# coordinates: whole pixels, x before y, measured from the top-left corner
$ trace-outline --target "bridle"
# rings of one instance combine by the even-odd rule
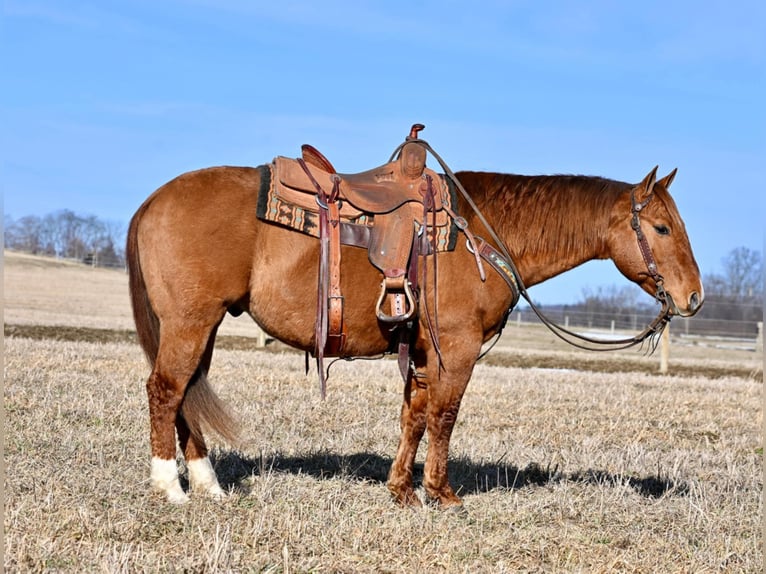
[[[572,331],[557,324],[543,314],[542,310],[534,303],[529,295],[506,245],[499,237],[455,175],[441,158],[425,140],[418,139],[417,143],[421,145],[435,158],[476,215],[498,248],[515,277],[519,292],[544,325],[550,329],[554,334],[569,344],[582,349],[598,351],[620,350],[640,345],[649,339],[650,345],[649,352],[653,352],[659,341],[659,337],[671,319],[672,299],[664,288],[664,278],[659,273],[657,264],[647,239],[641,228],[639,214],[648,204],[654,196],[654,190],[642,202],[638,202],[635,196],[635,188],[631,192],[631,226],[636,234],[638,245],[649,275],[656,284],[655,299],[661,303],[661,308],[656,318],[640,333],[629,338],[607,340],[589,337]],[[403,143],[391,155],[392,160],[403,147]]]
[[[635,188],[631,192],[631,227],[636,234],[638,245],[649,275],[655,283],[656,287],[655,298],[663,304],[667,303],[670,305],[672,301],[669,294],[664,290],[664,278],[658,271],[658,267],[646,237],[641,228],[639,216],[640,212],[645,208],[654,196],[654,191],[652,191],[643,202],[637,202],[635,195]]]

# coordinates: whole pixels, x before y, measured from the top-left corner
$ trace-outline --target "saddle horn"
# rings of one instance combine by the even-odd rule
[[[406,143],[403,145],[401,153],[399,157],[401,174],[410,179],[415,179],[421,176],[425,168],[427,152],[424,146],[416,142],[418,139],[418,132],[422,131],[426,126],[422,124],[413,124],[409,135],[406,139]]]

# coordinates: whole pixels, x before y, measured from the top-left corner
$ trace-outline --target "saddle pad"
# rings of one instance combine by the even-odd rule
[[[319,207],[316,201],[316,195],[290,189],[280,183],[275,163],[259,166],[261,182],[258,197],[256,215],[259,219],[307,234],[319,238]],[[436,238],[436,251],[452,251],[455,247],[459,230],[443,210],[437,213]],[[375,218],[374,214],[367,214],[354,207],[347,202],[341,200],[339,213],[342,221],[370,227],[374,227]],[[450,179],[439,176],[448,191],[446,203],[451,206],[456,204],[456,190]],[[421,216],[414,221],[418,228],[422,225]],[[429,214],[427,225],[431,227],[431,214]]]

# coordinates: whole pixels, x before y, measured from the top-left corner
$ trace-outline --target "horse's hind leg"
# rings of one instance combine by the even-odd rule
[[[220,499],[226,495],[219,483],[209,458],[204,438],[201,433],[192,432],[184,416],[180,412],[176,419],[176,425],[180,446],[184,456],[188,470],[191,489],[196,492],[201,492]]]
[[[164,493],[171,503],[182,503],[188,501],[188,497],[180,485],[176,460],[176,424],[182,416],[180,411],[187,387],[195,376],[199,376],[202,359],[208,348],[208,343],[216,322],[209,325],[197,325],[164,323],[161,328],[158,354],[151,374],[146,384],[149,406],[151,447],[152,455],[151,482],[154,488]],[[186,451],[192,456],[191,460],[200,460],[206,456],[205,442],[190,439],[189,426],[184,422],[180,425],[181,437]]]
[[[217,416],[218,421],[229,417],[223,406],[213,394],[208,392],[208,384],[206,378],[211,362],[217,329],[217,325],[210,335],[198,369],[189,384],[180,411],[177,415],[175,424],[181,449],[187,464],[191,489],[198,492],[203,492],[216,498],[222,498],[225,494],[219,483],[209,458],[206,444],[200,426],[200,419]],[[227,425],[234,421],[224,420]],[[204,414],[203,410],[212,411]]]

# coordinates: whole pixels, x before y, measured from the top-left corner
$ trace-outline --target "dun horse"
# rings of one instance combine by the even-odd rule
[[[189,500],[180,484],[176,461],[177,438],[188,468],[191,490],[222,497],[223,493],[209,459],[202,428],[213,429],[231,442],[236,439],[235,424],[206,381],[218,328],[226,314],[248,313],[266,333],[300,350],[317,351],[317,298],[320,251],[318,239],[257,218],[258,192],[268,171],[263,168],[217,167],[183,174],[160,188],[143,203],[130,223],[127,247],[131,296],[138,337],[152,368],[146,386],[149,401],[152,485],[175,504]],[[672,315],[691,316],[703,305],[703,289],[685,226],[668,191],[676,170],[657,181],[655,168],[637,185],[595,177],[575,176],[525,176],[495,173],[460,172],[455,175],[471,199],[459,197],[452,207],[476,235],[487,235],[479,211],[510,253],[522,283],[529,287],[593,259],[611,259],[623,275],[654,297],[663,288]],[[423,280],[409,354],[412,367],[405,375],[399,444],[388,478],[388,488],[399,505],[421,505],[413,486],[413,467],[419,443],[427,431],[429,440],[422,483],[427,497],[445,507],[463,504],[449,484],[447,471],[449,443],[460,404],[483,344],[500,331],[516,296],[500,273],[488,267],[481,277],[470,241],[460,241],[449,251],[414,256],[422,260],[419,273],[429,272],[430,278]],[[376,356],[397,347],[397,331],[375,313],[383,273],[370,263],[368,250],[345,245],[340,248],[340,291],[344,299],[344,357]],[[437,315],[436,337],[432,320]]]

